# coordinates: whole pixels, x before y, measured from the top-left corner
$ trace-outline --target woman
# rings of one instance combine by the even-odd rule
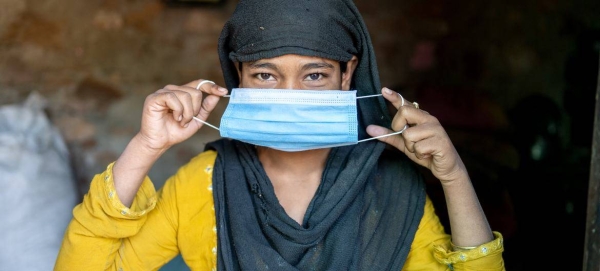
[[[197,80],[181,86],[169,85],[148,96],[144,105],[140,132],[133,138],[117,161],[109,165],[104,173],[96,175],[83,202],[75,208],[55,270],[105,269],[118,270],[156,270],[179,253],[192,270],[348,270],[504,270],[501,234],[491,230],[477,198],[465,167],[447,135],[437,119],[387,88],[380,89],[374,52],[364,23],[352,1],[315,1],[241,0],[219,38],[219,52],[227,89],[206,80]],[[185,140],[198,131],[228,89],[233,96],[221,122],[221,134],[227,137],[207,145],[206,150],[180,169],[156,195],[147,174],[154,162],[170,147]],[[426,167],[441,181],[446,197],[452,235],[446,234],[425,191],[422,179],[415,168],[416,164]],[[352,111],[338,122],[350,128],[341,132],[328,122]],[[358,102],[344,104],[344,109],[336,108],[341,99],[331,98],[332,93],[347,100],[359,98]],[[396,116],[388,117],[385,99],[397,109]],[[339,139],[340,135],[349,133],[358,140]],[[264,118],[278,123],[269,127]],[[238,106],[238,101],[252,106]]]

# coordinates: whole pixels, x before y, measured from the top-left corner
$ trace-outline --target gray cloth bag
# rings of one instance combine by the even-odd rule
[[[12,270],[45,271],[53,269],[65,230],[72,216],[71,212],[76,203],[78,196],[70,166],[67,149],[60,134],[47,118],[43,111],[45,102],[42,97],[34,93],[30,95],[24,104],[7,105],[0,107],[0,245],[0,270]]]

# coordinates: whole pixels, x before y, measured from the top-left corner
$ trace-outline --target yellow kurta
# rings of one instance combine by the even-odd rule
[[[217,233],[212,190],[212,171],[216,155],[215,151],[207,151],[197,156],[184,166],[156,193],[154,186],[147,176],[136,196],[131,208],[125,207],[119,200],[115,190],[112,175],[112,163],[108,166],[106,171],[95,176],[88,192],[81,203],[74,208],[72,220],[68,228],[54,270],[157,270],[180,253],[186,264],[193,270],[216,270],[217,256]],[[500,233],[494,232],[496,239],[471,250],[452,252],[450,244],[450,236],[444,232],[444,229],[435,213],[431,200],[427,198],[423,217],[420,223],[403,270],[407,271],[426,270],[430,271],[443,270],[504,270],[502,237]]]

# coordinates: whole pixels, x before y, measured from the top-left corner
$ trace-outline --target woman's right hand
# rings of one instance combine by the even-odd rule
[[[146,147],[153,151],[163,152],[172,146],[189,138],[201,128],[203,124],[192,119],[195,117],[205,121],[216,106],[221,97],[227,94],[227,89],[210,82],[203,83],[198,90],[196,87],[204,80],[200,79],[181,86],[173,85],[168,85],[163,88],[151,94],[146,98],[143,109],[141,128],[139,132],[136,136]],[[208,95],[203,99],[204,95]]]

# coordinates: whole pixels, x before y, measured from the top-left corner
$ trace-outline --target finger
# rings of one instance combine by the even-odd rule
[[[187,127],[188,124],[192,119],[195,115],[195,111],[196,111],[195,107],[199,108],[199,101],[194,105],[192,94],[188,92],[175,89],[171,86],[166,86],[172,88],[168,90],[166,89],[162,89],[156,92],[163,93],[172,93],[179,101],[183,107],[181,111],[181,118],[178,118],[179,122],[182,127]]]
[[[393,91],[388,88],[382,88],[382,94],[397,110],[397,111],[392,122],[392,129],[397,130],[404,128],[407,124],[413,126],[419,123],[427,121],[427,116],[430,116],[427,112],[417,109],[415,105],[409,101],[403,98],[400,94]]]
[[[440,138],[440,142],[443,141],[443,136],[447,136],[445,131],[441,125],[437,122],[430,121],[432,122],[427,122],[411,127],[405,131],[402,135],[409,151],[415,153],[415,143],[435,137]]]
[[[200,120],[206,121],[211,113],[217,105],[220,98],[218,96],[210,95],[209,94],[202,102],[201,108],[199,113],[197,116]]]
[[[176,93],[181,99],[186,99],[190,98],[192,106],[192,116],[197,115],[200,109],[201,104],[202,100],[203,92],[199,90],[185,86],[168,85],[163,88],[163,91],[172,91]]]
[[[403,152],[405,152],[406,149],[405,142],[400,135],[392,135],[390,136],[389,136],[378,138],[378,140],[386,143],[392,146],[393,146]],[[369,135],[373,137],[375,137],[385,135],[392,133],[394,133],[394,131],[381,126],[375,125],[369,125],[366,130]]]
[[[436,140],[432,138],[428,138],[423,140],[422,140],[415,143],[413,149],[414,147],[414,154],[418,159],[422,160],[431,158],[438,149],[437,147],[439,143],[434,141]]]
[[[435,117],[424,111],[416,108],[412,105],[410,106],[406,106],[406,105],[399,108],[397,112],[392,121],[391,128],[395,130],[400,130],[406,125],[412,126],[419,125],[427,123],[440,123]]]
[[[417,142],[433,137],[443,131],[440,125],[436,125],[431,123],[424,123],[419,125],[410,127],[402,133],[402,137],[408,142]]]
[[[209,80],[200,79],[191,82],[185,85],[187,87],[193,88],[209,94],[220,96],[226,95],[229,91],[225,88],[220,86]],[[197,87],[200,86],[199,88]]]
[[[409,107],[415,107],[412,103],[407,100],[400,94],[386,87],[385,87],[383,88],[382,89],[382,94],[385,99],[391,102],[396,109],[400,109],[400,107],[408,106]]]
[[[149,105],[148,111],[152,112],[157,112],[163,113],[166,111],[171,111],[174,120],[178,122],[182,120],[183,116],[184,107],[183,105],[174,93],[160,90],[152,94],[147,97],[146,101]]]
[[[416,127],[411,127],[405,131],[410,136],[407,136],[403,134],[402,138],[406,147],[406,150],[411,153],[415,154],[416,158],[422,159],[422,153],[421,153],[417,150],[417,146],[419,146],[423,144],[421,143],[429,139],[429,138],[433,136],[429,133],[426,134],[426,136],[422,135],[420,135],[418,131],[415,132]]]

